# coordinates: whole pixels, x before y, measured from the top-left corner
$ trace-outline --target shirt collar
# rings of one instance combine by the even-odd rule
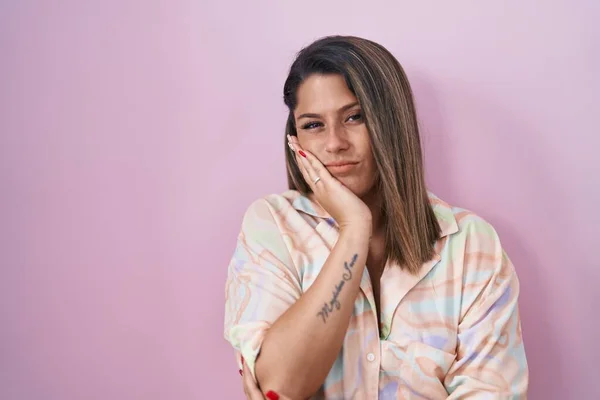
[[[452,207],[432,193],[428,191],[429,200],[441,229],[440,238],[450,235],[458,231],[458,225]],[[331,217],[318,203],[311,201],[308,197],[303,195],[299,192],[294,190],[289,190],[283,195],[290,200],[292,205],[296,210],[310,215],[319,218],[329,221],[333,221]]]

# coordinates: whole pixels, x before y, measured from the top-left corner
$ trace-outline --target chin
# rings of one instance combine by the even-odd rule
[[[350,178],[343,179],[343,177],[338,179],[341,183],[349,189],[357,196],[361,198],[365,196],[372,190],[373,186],[372,184],[367,184],[366,182]]]

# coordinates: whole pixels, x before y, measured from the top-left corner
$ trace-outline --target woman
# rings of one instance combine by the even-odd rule
[[[284,100],[290,111],[285,133],[289,191],[258,200],[248,208],[229,269],[226,290],[225,337],[235,349],[248,398],[407,399],[526,398],[528,376],[517,305],[519,286],[514,268],[504,252],[494,229],[477,215],[451,206],[427,191],[424,181],[422,155],[413,97],[406,75],[398,62],[383,46],[361,38],[336,36],[320,39],[298,53],[284,86]]]

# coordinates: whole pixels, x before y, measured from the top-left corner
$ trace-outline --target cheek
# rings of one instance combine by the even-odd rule
[[[370,168],[367,169],[364,174],[363,179],[364,180],[366,184],[370,184],[374,182],[376,179],[378,174],[377,170],[374,165],[370,165]]]
[[[366,165],[367,167],[365,170],[365,179],[372,181],[373,181],[377,178],[378,174],[378,170],[375,161],[373,157],[371,157]]]
[[[321,161],[321,157],[320,154],[322,150],[325,147],[317,140],[309,140],[305,139],[303,140],[298,137],[298,140],[302,149],[306,150],[312,154],[318,159]]]

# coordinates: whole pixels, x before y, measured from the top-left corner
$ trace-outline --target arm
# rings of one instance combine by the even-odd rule
[[[458,331],[457,358],[446,377],[445,386],[450,395],[447,399],[472,399],[481,398],[486,395],[501,399],[526,399],[528,383],[528,369],[522,339],[517,300],[519,293],[519,283],[513,266],[501,246],[495,231],[486,223],[480,220],[472,223],[467,229],[467,248],[465,252],[463,281],[465,287],[463,295],[463,312]]]
[[[300,278],[292,263],[284,242],[266,202],[258,202],[251,207],[245,217],[237,249],[229,269],[227,285],[226,324],[226,337],[241,353],[263,392],[274,391],[288,398],[307,398],[316,392],[327,376],[341,348],[354,306],[367,255],[371,221],[364,221],[369,227],[349,226],[342,229],[338,240],[317,278],[305,293],[301,293]]]

